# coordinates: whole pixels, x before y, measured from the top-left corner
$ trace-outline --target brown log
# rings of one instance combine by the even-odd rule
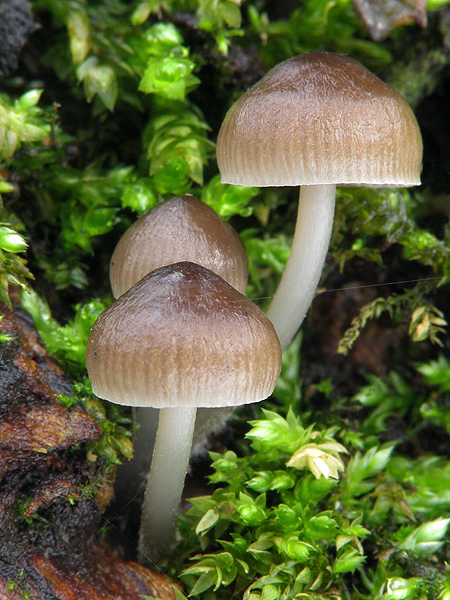
[[[71,395],[71,382],[54,359],[48,356],[28,316],[19,310],[14,313],[4,304],[0,304],[0,334],[5,341],[0,341],[0,599],[15,600],[27,597],[31,600],[142,600],[143,596],[174,599],[173,587],[169,579],[133,562],[127,562],[117,557],[99,538],[98,532],[103,511],[114,495],[110,473],[103,473],[101,464],[87,459],[86,444],[101,439],[103,429],[84,409],[81,402],[69,407],[59,400],[58,394]],[[89,495],[82,491],[95,480]]]

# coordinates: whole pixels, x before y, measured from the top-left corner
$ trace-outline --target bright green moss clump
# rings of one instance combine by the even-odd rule
[[[254,600],[341,598],[396,600],[400,598],[446,599],[450,591],[450,576],[442,566],[448,558],[446,537],[450,522],[450,460],[431,454],[412,460],[403,455],[401,448],[408,440],[402,437],[383,444],[380,440],[389,418],[401,419],[408,428],[410,442],[435,423],[450,431],[447,416],[450,363],[441,357],[439,361],[423,364],[418,369],[423,375],[423,395],[417,396],[407,382],[394,373],[386,379],[374,379],[353,398],[354,408],[359,404],[367,408],[358,429],[352,431],[341,425],[326,429],[307,423],[322,416],[308,413],[304,423],[290,411],[284,416],[263,409],[259,420],[253,421],[247,434],[248,448],[239,456],[233,451],[211,454],[213,471],[209,481],[217,486],[211,495],[193,499],[193,506],[181,523],[183,540],[179,552],[186,560],[178,568],[190,594],[194,597],[219,600],[237,597]],[[281,387],[289,386],[286,370],[280,380]]]

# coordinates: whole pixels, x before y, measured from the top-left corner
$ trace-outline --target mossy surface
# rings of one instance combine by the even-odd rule
[[[393,21],[391,32],[381,41],[373,41],[350,0],[306,0],[300,3],[259,0],[75,1],[37,0],[32,3],[34,21],[15,70],[3,75],[0,85],[0,302],[19,304],[32,315],[46,348],[71,377],[74,387],[61,390],[59,402],[69,411],[80,402],[104,432],[102,438],[83,446],[83,458],[97,463],[101,476],[109,476],[131,453],[131,415],[92,397],[84,361],[84,346],[95,318],[112,301],[108,272],[110,256],[122,233],[137,217],[171,195],[191,193],[205,201],[236,228],[247,246],[250,269],[248,296],[266,309],[288,257],[295,224],[297,189],[256,189],[221,185],[213,151],[221,122],[231,103],[275,64],[301,52],[318,49],[344,53],[356,58],[406,96],[416,113],[424,139],[423,186],[410,190],[339,188],[333,237],[318,293],[299,336],[284,355],[282,376],[273,397],[261,406],[248,407],[233,418],[226,431],[210,440],[214,454],[192,463],[192,480],[206,493],[180,521],[181,540],[170,562],[169,577],[182,580],[188,593],[201,600],[232,598],[254,600],[345,598],[351,600],[450,599],[447,532],[450,515],[449,356],[450,208],[449,95],[450,8],[445,0],[429,2],[427,27]],[[107,515],[117,533],[118,549],[136,545],[135,517],[127,508],[119,515],[117,502]],[[11,332],[4,331],[0,343],[14,345]],[[86,503],[96,490],[85,487]],[[57,501],[71,511],[68,497]]]

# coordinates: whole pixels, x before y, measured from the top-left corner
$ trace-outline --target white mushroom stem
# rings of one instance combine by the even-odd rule
[[[174,408],[164,408],[160,410],[158,427],[151,465],[142,510],[142,516],[139,539],[139,550],[145,559],[157,560],[167,554],[174,540],[177,518],[189,460],[196,415],[196,407],[176,407]]]
[[[272,322],[278,335],[283,350],[287,347],[299,328],[314,297],[317,286],[319,282],[328,249],[332,231],[334,217],[336,185],[308,185],[301,187],[300,192],[297,221],[290,255],[283,274],[273,299],[267,311],[267,316]]]

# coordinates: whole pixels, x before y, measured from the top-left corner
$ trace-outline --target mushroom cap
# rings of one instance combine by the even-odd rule
[[[356,61],[345,56],[320,51],[316,51],[289,59],[277,65],[235,102],[226,115],[217,139],[217,160],[223,183],[239,184],[253,186],[287,186],[329,184],[367,184],[391,186],[407,186],[420,184],[422,153],[421,134],[413,112],[402,96]]]
[[[113,292],[116,299],[147,274],[162,266],[182,261],[190,261],[203,266],[218,274],[245,295],[248,278],[248,260],[245,246],[237,233],[212,209],[202,201],[190,195],[174,197],[163,202],[139,218],[124,234],[115,249],[110,264],[110,279]]]
[[[91,331],[87,345],[87,366],[94,393],[98,396],[116,403],[133,406],[173,407],[177,406],[208,407],[235,406],[259,401],[269,396],[275,387],[281,369],[281,347],[272,324],[257,306],[227,283],[220,276],[201,266],[188,262],[181,262],[152,271],[118,299],[99,316]]]

